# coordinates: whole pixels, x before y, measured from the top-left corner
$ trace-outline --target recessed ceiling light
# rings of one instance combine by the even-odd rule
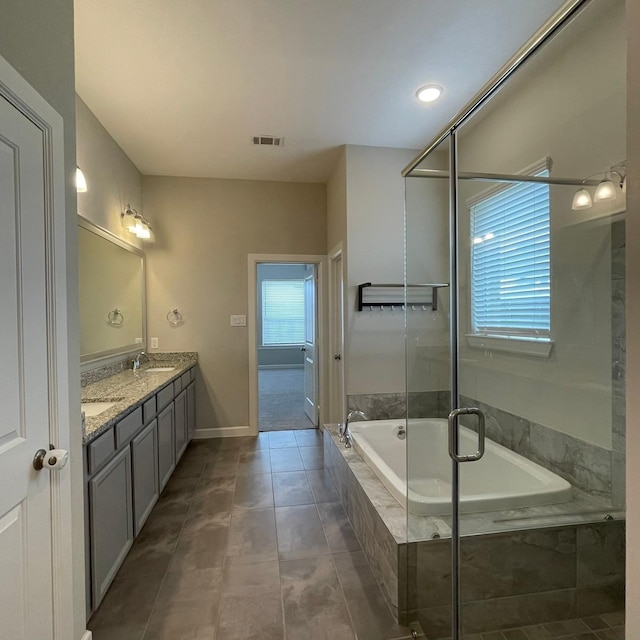
[[[423,86],[416,91],[416,96],[420,101],[425,103],[432,102],[438,99],[441,95],[443,91],[442,87],[438,85],[434,84],[429,84],[424,86]]]

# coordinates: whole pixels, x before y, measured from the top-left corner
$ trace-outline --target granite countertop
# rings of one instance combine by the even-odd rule
[[[151,361],[143,363],[137,371],[129,369],[82,387],[81,402],[107,402],[116,401],[115,405],[97,415],[85,418],[85,426],[83,434],[83,444],[87,444],[99,436],[120,420],[140,406],[164,386],[178,378],[197,363],[197,353],[177,353],[167,357],[157,358],[151,355]],[[160,367],[175,367],[172,371],[148,373],[147,368]]]

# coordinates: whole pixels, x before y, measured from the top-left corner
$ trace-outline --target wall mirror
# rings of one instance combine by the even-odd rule
[[[145,257],[143,251],[127,243],[83,218],[79,217],[78,240],[79,272],[80,342],[81,363],[85,364],[142,349],[146,343]]]

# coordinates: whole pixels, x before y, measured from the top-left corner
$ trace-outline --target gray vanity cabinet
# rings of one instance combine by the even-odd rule
[[[155,419],[132,440],[131,447],[133,484],[134,534],[138,535],[159,496],[158,457],[158,437],[157,420]]]
[[[90,479],[88,484],[90,512],[90,538],[92,589],[94,610],[100,603],[133,542],[134,534],[132,503],[132,473],[130,448],[126,447],[119,452],[115,456],[100,472]]]
[[[193,382],[186,388],[187,398],[187,428],[188,438],[189,442],[193,438],[196,427],[195,412],[195,382]]]
[[[176,396],[174,404],[175,438],[175,458],[177,463],[186,449],[189,439],[187,428],[187,395],[186,390],[183,390]]]
[[[157,418],[158,442],[158,467],[160,491],[164,488],[175,467],[175,451],[174,446],[175,434],[174,405],[172,401],[168,406],[159,413]]]
[[[194,393],[193,372],[191,370],[160,389],[133,410],[88,443],[85,448],[85,468],[87,553],[87,574],[86,578],[88,614],[97,609],[133,542],[134,537],[138,535],[175,468],[177,460],[184,453],[193,432],[195,397]]]

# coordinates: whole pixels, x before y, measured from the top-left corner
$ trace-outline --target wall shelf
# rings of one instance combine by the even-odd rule
[[[402,284],[369,283],[358,284],[358,311],[388,308],[395,309],[405,309],[405,303],[412,309],[420,308],[424,310],[428,308],[434,311],[438,310],[438,302],[437,295],[438,289],[448,287],[448,283],[435,283],[413,284],[406,285]],[[406,290],[406,302],[405,299],[405,288]]]

